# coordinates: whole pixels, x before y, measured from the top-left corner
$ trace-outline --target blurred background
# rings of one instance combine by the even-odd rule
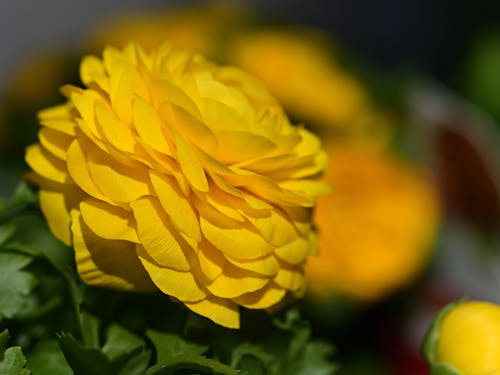
[[[500,3],[492,1],[412,0],[406,1],[386,0],[374,2],[358,0],[319,1],[277,0],[206,2],[144,0],[64,1],[60,0],[0,2],[0,197],[9,194],[27,169],[23,161],[24,147],[37,141],[37,110],[64,101],[57,88],[66,83],[79,84],[78,63],[83,54],[98,53],[107,44],[121,46],[133,39],[148,48],[165,38],[183,47],[203,54],[220,63],[237,65],[259,77],[284,106],[295,123],[303,123],[321,137],[331,159],[324,179],[333,186],[333,194],[321,198],[314,218],[319,232],[320,256],[308,264],[309,292],[301,304],[317,335],[335,343],[341,374],[427,374],[427,368],[420,356],[419,345],[437,309],[460,296],[500,302],[500,168]]]

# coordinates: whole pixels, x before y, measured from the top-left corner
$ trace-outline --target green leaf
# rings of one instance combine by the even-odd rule
[[[231,363],[231,367],[238,369],[249,374],[266,374],[270,372],[275,358],[261,347],[257,345],[245,342],[236,347],[232,352]]]
[[[32,253],[45,256],[54,267],[63,274],[68,272],[68,269],[72,268],[74,263],[73,257],[74,255],[73,251],[55,238],[48,227],[46,222],[39,212],[24,214],[16,216],[12,219],[12,223],[15,224],[18,230],[12,240],[13,244],[11,245],[23,252]]]
[[[1,246],[13,236],[16,230],[16,228],[14,224],[9,222],[0,226],[0,246]]]
[[[3,220],[13,211],[22,209],[25,206],[29,204],[35,203],[37,199],[35,195],[26,184],[25,182],[21,182],[16,188],[13,193],[13,194],[9,199],[0,201],[0,221]]]
[[[75,374],[82,375],[105,375],[114,374],[113,369],[107,357],[98,349],[85,347],[79,343],[69,334],[61,334],[59,338],[59,344],[66,360],[73,370]]]
[[[151,359],[152,354],[150,350],[146,350],[142,349],[142,350],[135,354],[135,351],[127,356],[127,360],[124,365],[120,366],[117,375],[144,375],[147,368]]]
[[[6,243],[3,247],[6,251],[7,250],[18,252],[34,257],[39,257],[43,256],[43,253],[38,248],[28,245],[26,245],[20,242],[16,241]]]
[[[303,375],[313,374],[318,375],[326,375],[333,374],[338,367],[329,359],[334,352],[334,347],[329,343],[317,340],[310,342],[311,334],[311,329],[309,323],[301,318],[298,309],[291,309],[286,312],[284,321],[276,319],[274,322],[277,327],[292,334],[288,341],[288,348],[285,356],[278,358],[279,364],[274,370],[275,374],[280,375],[284,374]]]
[[[4,353],[3,359],[0,363],[0,374],[5,375],[29,375],[30,371],[26,367],[26,360],[22,352],[21,347],[17,346],[8,348]]]
[[[274,324],[279,328],[290,333],[292,337],[290,339],[288,349],[288,358],[294,361],[300,356],[306,345],[310,337],[311,333],[309,323],[301,318],[298,309],[294,308],[286,311],[284,320],[275,319]]]
[[[31,273],[21,270],[32,262],[32,257],[21,254],[2,252],[0,255],[0,314],[8,318],[13,317],[22,307],[25,302],[26,297],[36,284],[36,279]]]
[[[448,366],[440,364],[441,365],[435,365],[431,366],[430,375],[461,375],[461,374],[452,368]]]
[[[6,350],[8,341],[11,338],[7,329],[6,329],[0,333],[0,353],[2,353]]]
[[[181,355],[199,355],[205,353],[209,347],[207,346],[188,342],[176,335],[172,334],[159,332],[151,330],[146,331],[147,336],[153,343],[156,349],[157,363],[168,361]]]
[[[99,330],[100,324],[98,319],[94,316],[90,314],[85,312],[81,312],[79,316],[81,328],[83,344],[86,348],[92,348],[99,349],[100,347],[99,334]]]
[[[64,355],[56,339],[51,339],[38,342],[34,348],[27,354],[27,360],[28,366],[31,370],[33,375],[72,375],[73,371],[66,361]]]
[[[76,374],[99,374],[138,375],[143,375],[149,365],[151,357],[151,351],[145,349],[145,343],[142,339],[116,324],[112,324],[107,331],[106,341],[102,349],[99,346],[99,322],[97,318],[87,313],[81,313],[82,326],[86,333],[84,337],[84,345],[80,344],[71,336],[66,334],[61,336],[60,341],[61,348],[67,361]]]
[[[21,205],[35,203],[37,200],[37,196],[28,186],[23,180],[18,185],[9,201],[10,205],[18,206]]]
[[[176,356],[176,357],[153,366],[148,369],[145,375],[171,375],[176,373],[176,371],[191,371],[188,373],[203,374],[226,375],[237,375],[238,371],[220,362],[213,359],[209,359],[201,356],[184,354]]]
[[[136,335],[130,332],[124,328],[116,324],[112,324],[107,331],[107,336],[106,341],[102,349],[103,353],[107,356],[110,361],[112,361],[122,356],[130,353],[137,349],[145,346],[145,342],[140,338]]]
[[[307,375],[311,374],[318,375],[328,375],[333,374],[338,367],[329,360],[329,359],[334,352],[334,348],[330,343],[319,341],[314,341],[307,344],[302,355],[298,361],[298,368],[295,374],[298,375]]]

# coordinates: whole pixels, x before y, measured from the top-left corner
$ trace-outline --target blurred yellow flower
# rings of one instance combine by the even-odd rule
[[[344,71],[337,63],[331,53],[332,44],[325,35],[317,31],[305,29],[294,30],[290,29],[270,29],[246,31],[233,39],[227,50],[228,62],[236,65],[254,74],[262,80],[288,111],[302,120],[328,128],[336,128],[354,125],[366,111],[369,106],[367,94],[361,84]]]
[[[63,86],[68,103],[40,112],[39,143],[27,148],[26,160],[36,174],[32,177],[40,186],[40,205],[54,234],[68,245],[73,243],[79,275],[89,284],[129,290],[148,290],[156,288],[180,301],[192,310],[226,327],[239,327],[238,306],[259,309],[268,308],[283,300],[286,294],[303,295],[305,282],[303,270],[306,257],[315,250],[315,235],[310,221],[316,196],[324,192],[326,186],[315,178],[326,166],[326,154],[321,150],[319,139],[303,128],[292,126],[278,103],[258,82],[237,68],[217,66],[201,57],[163,42],[149,54],[136,44],[129,44],[122,50],[111,47],[104,49],[103,59],[88,55],[81,64],[81,78],[86,87]]]
[[[435,352],[426,354],[431,358],[434,366],[443,366],[453,369],[458,375],[500,375],[500,306],[492,303],[479,301],[466,301],[457,303],[446,311],[438,323],[432,338],[434,341],[429,348]]]
[[[433,188],[424,178],[399,160],[366,147],[331,143],[326,148],[329,155],[329,167],[323,180],[333,186],[333,193],[319,198],[315,214],[315,220],[318,230],[319,257],[310,257],[306,268],[309,290],[313,297],[328,297],[334,294],[344,294],[356,300],[367,301],[381,298],[411,281],[423,267],[428,259],[432,241],[437,231],[439,213],[437,199]]]

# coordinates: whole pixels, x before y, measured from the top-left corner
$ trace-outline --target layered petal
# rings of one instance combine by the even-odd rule
[[[143,267],[136,254],[135,250],[136,244],[128,241],[104,239],[94,234],[87,226],[82,219],[79,211],[73,210],[71,213],[72,224],[71,229],[73,237],[73,244],[75,251],[75,258],[80,276],[85,282],[91,285],[109,287],[123,290],[142,291],[150,291],[156,289],[144,267]]]

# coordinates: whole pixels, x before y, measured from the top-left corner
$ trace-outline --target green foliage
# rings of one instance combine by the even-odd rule
[[[5,317],[10,318],[14,316],[23,306],[26,302],[26,297],[36,284],[36,280],[32,274],[22,270],[25,267],[32,261],[31,257],[25,255],[5,252],[0,253],[0,314]]]
[[[285,311],[277,320],[264,312],[243,310],[242,315],[242,329],[235,331],[218,326],[207,319],[190,312],[181,304],[173,302],[163,294],[135,294],[90,287],[83,284],[76,273],[72,249],[63,245],[52,236],[37,206],[33,193],[22,183],[11,198],[0,200],[0,315],[0,329],[7,329],[0,336],[0,374],[17,375],[33,374],[38,375],[97,375],[101,374],[136,375],[188,374],[251,375],[332,374],[335,368],[330,359],[333,349],[329,343],[311,339],[311,329],[296,310]]]
[[[334,351],[333,346],[326,342],[318,340],[311,340],[311,331],[308,323],[301,319],[297,309],[287,310],[284,321],[276,320],[276,325],[283,330],[291,335],[285,357],[281,360],[281,364],[274,374],[297,374],[304,375],[311,374],[324,375],[333,374],[337,368],[329,359]]]
[[[8,348],[4,353],[3,359],[0,363],[0,373],[6,375],[29,375],[30,371],[26,367],[26,361],[22,352],[21,347],[17,346]]]
[[[489,113],[496,120],[497,124],[500,123],[500,101],[497,99],[500,94],[500,33],[497,29],[482,33],[476,37],[469,49],[465,59],[465,63],[463,68],[460,72],[460,83],[463,94],[480,107]]]
[[[9,340],[9,334],[7,330],[4,330],[0,335],[0,374],[5,375],[30,375],[30,371],[26,367],[26,360],[23,354],[21,347],[17,346],[7,347],[7,343]]]
[[[36,196],[29,188],[25,183],[20,183],[15,190],[11,197],[7,199],[0,197],[0,223],[5,220],[11,215],[21,210],[25,207],[36,202]]]
[[[72,375],[73,371],[66,361],[58,341],[55,339],[45,339],[38,342],[27,355],[27,360],[28,366],[32,371],[32,375]]]
[[[431,366],[430,375],[461,375],[455,370],[450,367],[440,364],[442,365],[435,365]]]
[[[151,340],[156,350],[156,357],[158,362],[160,363],[171,360],[174,357],[188,354],[193,355],[201,355],[208,350],[208,346],[188,342],[179,336],[174,334],[157,332],[149,329],[146,333],[147,337]]]

